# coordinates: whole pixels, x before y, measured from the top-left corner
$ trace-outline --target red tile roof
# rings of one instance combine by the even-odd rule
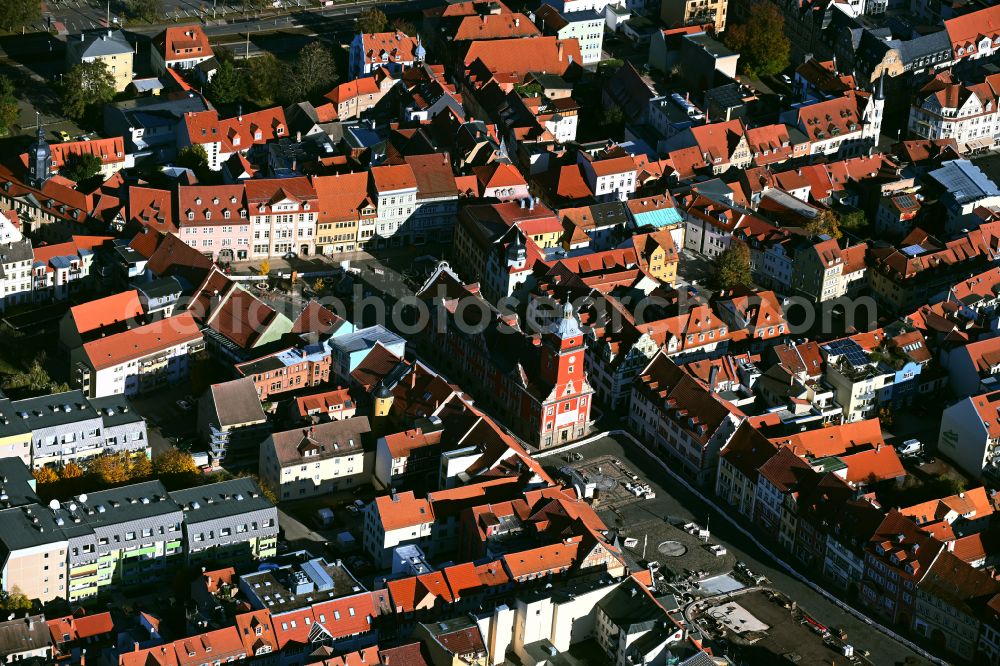
[[[258,654],[270,654],[278,651],[278,641],[274,635],[274,628],[271,623],[271,613],[267,608],[240,614],[236,616],[236,628],[248,657],[252,657]]]
[[[173,645],[176,652],[179,666],[200,666],[206,663],[211,663],[241,660],[247,657],[246,651],[236,627],[231,626],[175,641]]]
[[[502,14],[488,14],[472,16],[468,16],[462,19],[453,37],[453,41],[493,40],[497,39],[533,37],[541,36],[541,32],[529,18],[521,13],[506,13]]]
[[[579,45],[576,39],[560,40],[553,36],[533,37],[529,43],[521,39],[506,39],[482,41],[472,43],[465,57],[464,62],[467,68],[478,59],[492,75],[505,80],[520,82],[530,72],[541,72],[562,75],[570,68],[571,62],[580,65],[582,61]]]
[[[83,349],[86,356],[95,370],[101,370],[156,353],[186,342],[193,342],[202,339],[201,329],[189,312],[184,312],[178,315],[85,343]]]
[[[368,193],[368,183],[369,177],[367,171],[328,176],[317,176],[311,179],[317,195],[319,211],[317,217],[317,224],[322,223],[354,221],[374,218],[376,214],[375,205]],[[364,209],[369,209],[369,214],[363,214]]]
[[[246,150],[255,143],[265,143],[287,134],[287,124],[282,107],[275,107],[220,120],[217,110],[186,113],[184,119],[189,140],[193,144],[204,144],[217,142],[221,143],[221,152],[226,153]]]
[[[1000,5],[995,5],[976,11],[944,21],[945,29],[952,44],[954,55],[959,56],[958,51],[961,47],[965,51],[960,55],[973,55],[983,39],[988,38],[996,45],[996,41],[1000,38]],[[970,47],[975,50],[969,53]]]
[[[864,450],[871,449],[884,445],[880,421],[875,418],[825,427],[770,439],[770,441],[779,446],[787,446],[797,455],[819,458],[849,454]]]
[[[179,226],[216,226],[240,224],[249,224],[243,184],[236,185],[188,186],[178,186],[177,199],[177,207]]]
[[[351,400],[349,390],[345,388],[336,389],[315,394],[301,396],[295,397],[298,414],[305,415],[316,409],[323,414],[330,412],[332,408],[339,409],[343,409],[347,403]]]
[[[208,39],[200,25],[193,24],[169,27],[156,38],[154,42],[156,47],[164,57],[167,64],[176,61],[201,57],[206,58],[211,57],[213,53]]]
[[[63,166],[72,158],[84,155],[93,155],[99,158],[103,165],[116,164],[123,164],[125,160],[124,138],[120,136],[108,138],[98,138],[85,141],[79,141],[49,144],[52,156],[52,167],[59,168]]]
[[[133,320],[143,314],[143,309],[136,290],[132,289],[75,306],[70,309],[70,315],[80,335],[118,323]]]
[[[104,612],[88,615],[75,616],[70,615],[47,621],[48,626],[54,642],[59,644],[69,641],[84,640],[111,633],[114,629],[114,625],[110,612]]]
[[[844,136],[861,131],[863,114],[869,98],[869,93],[850,91],[843,96],[798,108],[797,118],[800,127],[812,141],[826,140]]]
[[[145,649],[136,649],[135,651],[123,653],[119,657],[118,666],[178,666],[177,652],[172,644],[168,644]]]
[[[383,529],[387,531],[426,524],[434,523],[434,514],[430,502],[426,499],[417,499],[411,490],[393,495],[384,495],[376,498],[376,507]]]
[[[383,193],[408,189],[416,188],[417,182],[412,167],[408,164],[401,165],[372,167],[370,171],[374,187],[379,194]]]
[[[129,220],[150,228],[167,232],[176,232],[177,228],[174,222],[172,193],[167,190],[136,186],[130,186],[128,190],[128,212]],[[152,254],[152,250],[148,254],[143,252],[147,258]]]
[[[389,581],[387,587],[391,595],[394,607],[397,613],[408,613],[413,611],[433,608],[439,601],[450,604],[455,601],[444,575],[439,571],[422,575]]]
[[[414,51],[417,45],[417,40],[399,31],[393,32],[361,34],[362,49],[366,63],[376,63],[380,65],[384,62],[407,63],[414,61]],[[387,56],[387,60],[383,60],[383,55]]]
[[[841,460],[847,465],[846,481],[853,484],[877,483],[883,481],[899,479],[906,476],[906,472],[894,448],[890,446],[883,446],[858,452],[851,455],[841,456]]]

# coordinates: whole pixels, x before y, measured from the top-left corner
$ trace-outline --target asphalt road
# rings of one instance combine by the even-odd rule
[[[909,657],[907,664],[925,664],[930,663],[905,646],[895,641],[847,613],[800,581],[786,573],[778,564],[726,520],[711,510],[705,502],[669,477],[658,465],[642,452],[630,447],[623,447],[619,438],[609,436],[575,449],[589,459],[609,454],[616,456],[646,478],[656,493],[656,498],[647,502],[644,506],[653,514],[665,518],[681,518],[704,525],[708,521],[713,542],[721,542],[754,571],[769,577],[773,587],[786,594],[817,620],[827,626],[842,627],[847,631],[850,643],[858,649],[870,650],[872,662],[878,664],[901,664]],[[542,459],[543,464],[562,465],[562,457],[557,455]]]

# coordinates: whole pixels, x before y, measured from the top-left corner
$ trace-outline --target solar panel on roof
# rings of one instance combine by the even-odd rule
[[[924,252],[924,250],[921,245],[915,244],[902,248],[901,251],[905,254],[910,257],[914,257],[918,256]]]

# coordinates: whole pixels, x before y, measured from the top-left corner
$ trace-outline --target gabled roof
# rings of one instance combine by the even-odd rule
[[[96,299],[70,308],[70,315],[78,333],[82,335],[116,324],[129,321],[133,321],[142,316],[143,310],[138,293],[135,288],[102,298]]]
[[[484,14],[466,17],[462,19],[457,28],[453,37],[453,42],[515,38],[536,37],[541,35],[540,31],[528,17],[521,13],[503,13],[499,14]]]
[[[83,345],[84,353],[94,370],[101,370],[119,365],[132,360],[137,360],[158,352],[167,350],[177,345],[202,339],[201,330],[190,313],[183,312],[174,316],[131,329],[126,331],[88,342]]]
[[[161,54],[168,65],[172,62],[196,58],[206,59],[214,54],[208,39],[200,24],[189,24],[188,25],[168,27],[154,39],[153,45]]]
[[[426,499],[417,499],[411,490],[405,492],[380,496],[375,499],[376,509],[384,530],[388,531],[432,523],[434,522],[434,515],[430,502]]]
[[[416,39],[398,31],[393,32],[371,33],[360,34],[363,57],[365,62],[380,64],[384,62],[403,63],[412,63],[415,58],[414,54],[418,43]]]

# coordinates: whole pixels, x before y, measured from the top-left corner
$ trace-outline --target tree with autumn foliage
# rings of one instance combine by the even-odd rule
[[[108,454],[95,457],[89,462],[88,473],[103,485],[112,486],[124,484],[132,480],[131,470],[132,466],[129,453],[124,452]]]
[[[53,468],[46,466],[33,470],[33,475],[37,484],[44,485],[54,483],[59,480],[59,476]]]
[[[153,469],[157,475],[163,475],[193,473],[196,474],[199,470],[191,455],[177,449],[170,449],[154,459]]]
[[[84,470],[76,463],[72,461],[63,466],[59,476],[63,480],[79,478],[84,475]]]

